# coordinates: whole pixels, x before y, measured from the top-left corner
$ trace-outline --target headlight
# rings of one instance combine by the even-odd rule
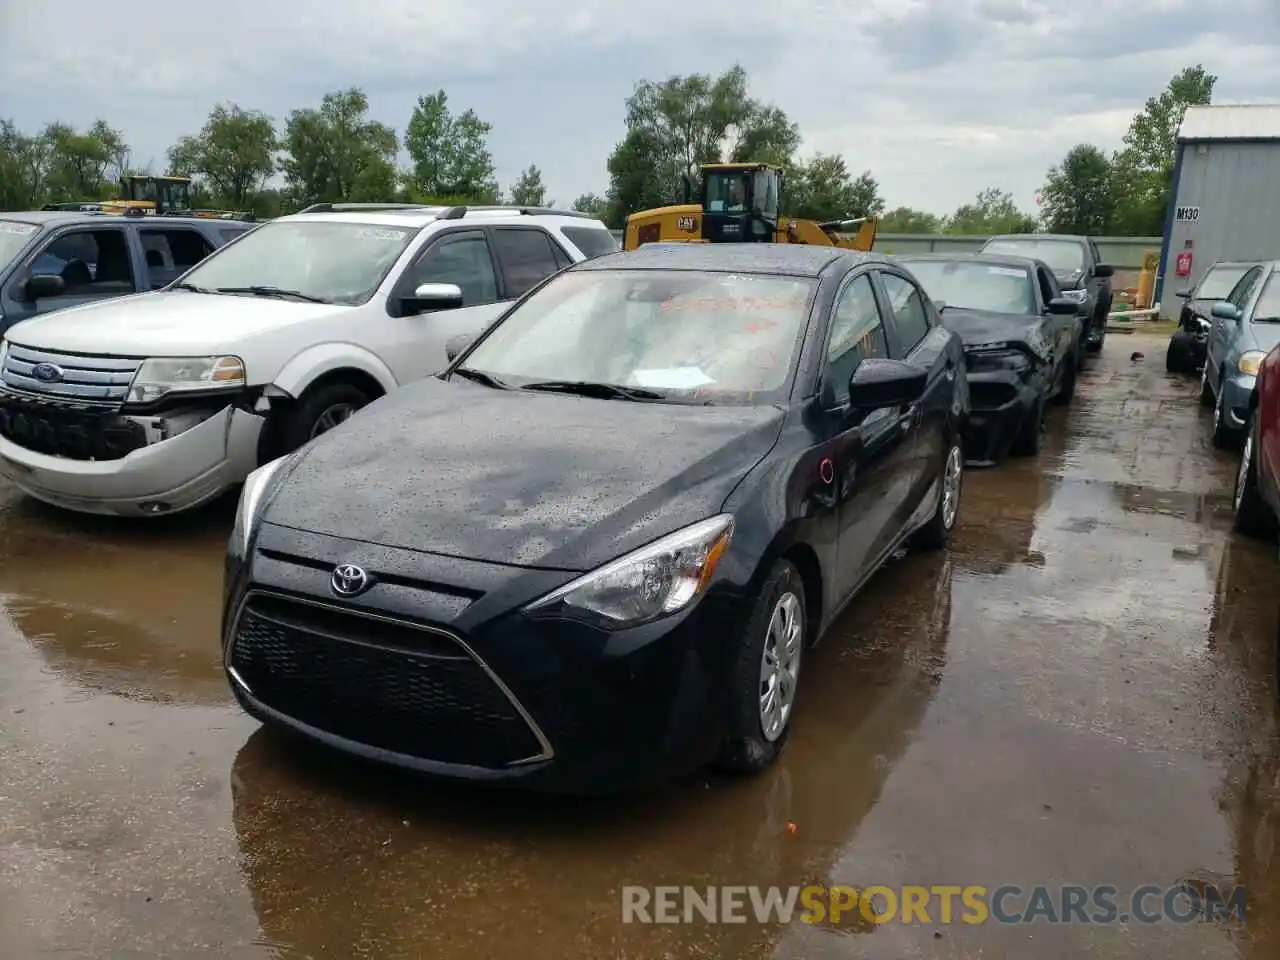
[[[1259,370],[1260,366],[1266,355],[1263,351],[1248,351],[1243,353],[1237,362],[1238,370],[1243,374],[1256,376]]]
[[[250,473],[244,483],[241,493],[228,549],[231,553],[242,556],[246,554],[267,499],[283,475],[281,470],[290,458],[286,456],[269,462]]]
[[[561,612],[570,614],[586,612],[603,620],[611,626],[635,625],[675,613],[686,608],[705,592],[732,535],[734,524],[731,515],[722,514],[681,530],[607,564],[548,594],[524,608],[527,613]]]
[[[1061,291],[1061,296],[1066,299],[1072,300],[1078,303],[1086,302],[1088,295],[1087,289],[1065,289]]]
[[[1003,345],[990,346],[973,348],[966,356],[966,364],[971,371],[982,371],[1005,370],[1017,373],[1021,373],[1030,369],[1032,364],[1030,359],[1024,352],[1008,349]]]
[[[151,358],[144,361],[138,369],[128,391],[126,403],[151,403],[173,392],[200,391],[243,388],[246,383],[245,369],[242,359],[232,356],[181,358]]]

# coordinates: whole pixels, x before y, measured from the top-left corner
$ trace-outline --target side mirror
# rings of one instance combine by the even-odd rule
[[[423,283],[415,289],[412,296],[403,299],[404,306],[412,313],[458,308],[463,305],[463,295],[459,285],[448,283]]]
[[[1192,298],[1193,291],[1189,289],[1179,291],[1174,295],[1181,299],[1188,300]]]
[[[461,354],[474,339],[473,335],[464,333],[455,335],[447,340],[445,346],[446,358],[451,363]]]
[[[23,289],[23,299],[30,302],[34,302],[40,299],[55,297],[62,294],[65,290],[65,283],[61,277],[48,274],[38,274],[30,277],[25,283]]]
[[[1075,301],[1065,298],[1059,297],[1051,300],[1047,305],[1049,313],[1055,315],[1073,315],[1077,313],[1079,309],[1079,304]]]
[[[1239,321],[1242,316],[1241,312],[1234,304],[1224,301],[1220,301],[1212,305],[1210,313],[1214,318],[1232,321]]]
[[[1103,279],[1113,277],[1114,273],[1114,266],[1107,264],[1097,264],[1094,269],[1094,275],[1098,278]]]
[[[901,361],[889,359],[868,358],[863,360],[855,367],[849,382],[849,406],[854,409],[871,410],[911,404],[919,400],[924,394],[927,384],[927,372],[919,367]]]

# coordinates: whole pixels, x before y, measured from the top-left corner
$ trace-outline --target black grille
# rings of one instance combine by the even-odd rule
[[[0,435],[25,449],[80,460],[119,460],[147,444],[146,433],[141,425],[114,412],[87,405],[0,393]]]
[[[969,385],[971,407],[976,410],[995,409],[1003,406],[1017,397],[1017,388],[1010,384],[971,381]]]
[[[311,605],[254,598],[240,616],[230,662],[258,701],[307,725],[362,744],[428,760],[498,768],[539,755],[542,748],[530,728],[498,685],[458,644],[431,631],[395,626],[341,611],[320,612]]]

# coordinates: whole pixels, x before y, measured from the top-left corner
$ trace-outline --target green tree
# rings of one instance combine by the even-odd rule
[[[945,233],[963,235],[985,235],[1009,233],[1033,233],[1036,228],[1035,218],[1019,210],[1014,202],[1012,194],[993,187],[980,191],[973,203],[962,205],[946,220]]]
[[[588,193],[580,196],[573,202],[571,209],[577,211],[589,214],[595,217],[602,218],[606,215],[608,204],[606,199],[594,193]]]
[[[879,193],[878,183],[868,170],[855,178],[851,175],[842,156],[817,153],[808,163],[794,164],[788,172],[784,185],[783,208],[788,215],[820,221],[828,221],[876,216],[883,211],[885,204]]]
[[[935,234],[941,232],[943,225],[943,218],[933,214],[907,207],[899,207],[885,213],[879,220],[878,229],[880,233],[924,234]]]
[[[42,137],[24,135],[11,120],[0,120],[0,210],[24,210],[37,208],[46,202],[50,152],[50,143]]]
[[[49,124],[40,135],[47,145],[47,189],[50,196],[59,200],[101,199],[116,192],[122,171],[119,164],[128,156],[128,148],[121,133],[102,120],[97,120],[86,130],[82,132],[67,124],[59,122]]]
[[[682,175],[698,165],[728,159],[763,160],[786,165],[799,142],[799,131],[779,108],[757,102],[748,95],[747,73],[737,64],[717,77],[706,74],[677,75],[660,82],[642,80],[626,102],[626,133],[609,157],[609,222],[619,225],[627,213],[673,202],[683,197]]]
[[[1105,235],[1110,228],[1112,216],[1112,163],[1102,150],[1090,144],[1078,144],[1068,152],[1061,163],[1048,171],[1042,191],[1043,200],[1041,220],[1050,232],[1072,234]]]
[[[259,111],[247,111],[234,104],[227,106],[219,104],[213,108],[199,134],[184,136],[169,149],[169,171],[200,178],[217,202],[239,210],[255,207],[255,201],[275,169],[275,154],[279,144],[272,119]]]
[[[396,133],[391,127],[369,119],[367,97],[359,88],[325,94],[320,107],[292,111],[287,119],[282,146],[286,152],[279,162],[289,189],[300,203],[331,201],[377,202],[390,200],[395,195],[397,176],[394,160],[398,145]]]
[[[1111,230],[1124,235],[1151,236],[1162,234],[1167,206],[1170,201],[1178,129],[1188,106],[1210,104],[1217,77],[1206,72],[1201,64],[1185,68],[1173,77],[1162,93],[1147,100],[1143,109],[1135,115],[1124,138],[1122,148],[1113,159],[1112,194],[1116,199]]]
[[[511,188],[511,203],[516,205],[538,207],[547,206],[546,195],[546,189],[543,183],[541,172],[536,165],[530,165],[520,176]]]
[[[419,97],[406,129],[404,145],[411,158],[411,168],[408,178],[412,190],[424,198],[450,198],[492,203],[500,193],[494,176],[494,166],[487,142],[492,125],[481,120],[471,108],[456,116],[449,111],[447,93],[442,89],[435,93]]]

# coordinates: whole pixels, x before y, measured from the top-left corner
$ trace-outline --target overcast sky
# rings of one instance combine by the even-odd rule
[[[718,72],[738,59],[749,72],[753,95],[781,106],[801,127],[807,151],[841,152],[853,170],[871,169],[889,203],[947,213],[988,185],[1001,186],[1029,210],[1047,167],[1080,140],[1114,149],[1134,112],[1183,66],[1199,62],[1218,75],[1217,103],[1280,100],[1280,0],[812,0],[790,4],[757,0],[603,0],[582,5],[543,0],[238,0],[184,3],[137,0],[111,7],[87,0],[61,0],[52,6],[21,0],[0,0],[0,111],[29,131],[55,119],[83,126],[100,116],[124,131],[138,163],[163,168],[166,148],[179,136],[197,130],[215,101],[264,110],[281,123],[291,108],[316,105],[328,90],[359,85],[369,94],[373,116],[402,132],[418,95],[444,87],[454,109],[473,108],[494,126],[490,144],[504,189],[529,162],[542,168],[551,198],[564,203],[607,186],[606,157],[622,131],[624,100],[637,80],[679,73]]]

